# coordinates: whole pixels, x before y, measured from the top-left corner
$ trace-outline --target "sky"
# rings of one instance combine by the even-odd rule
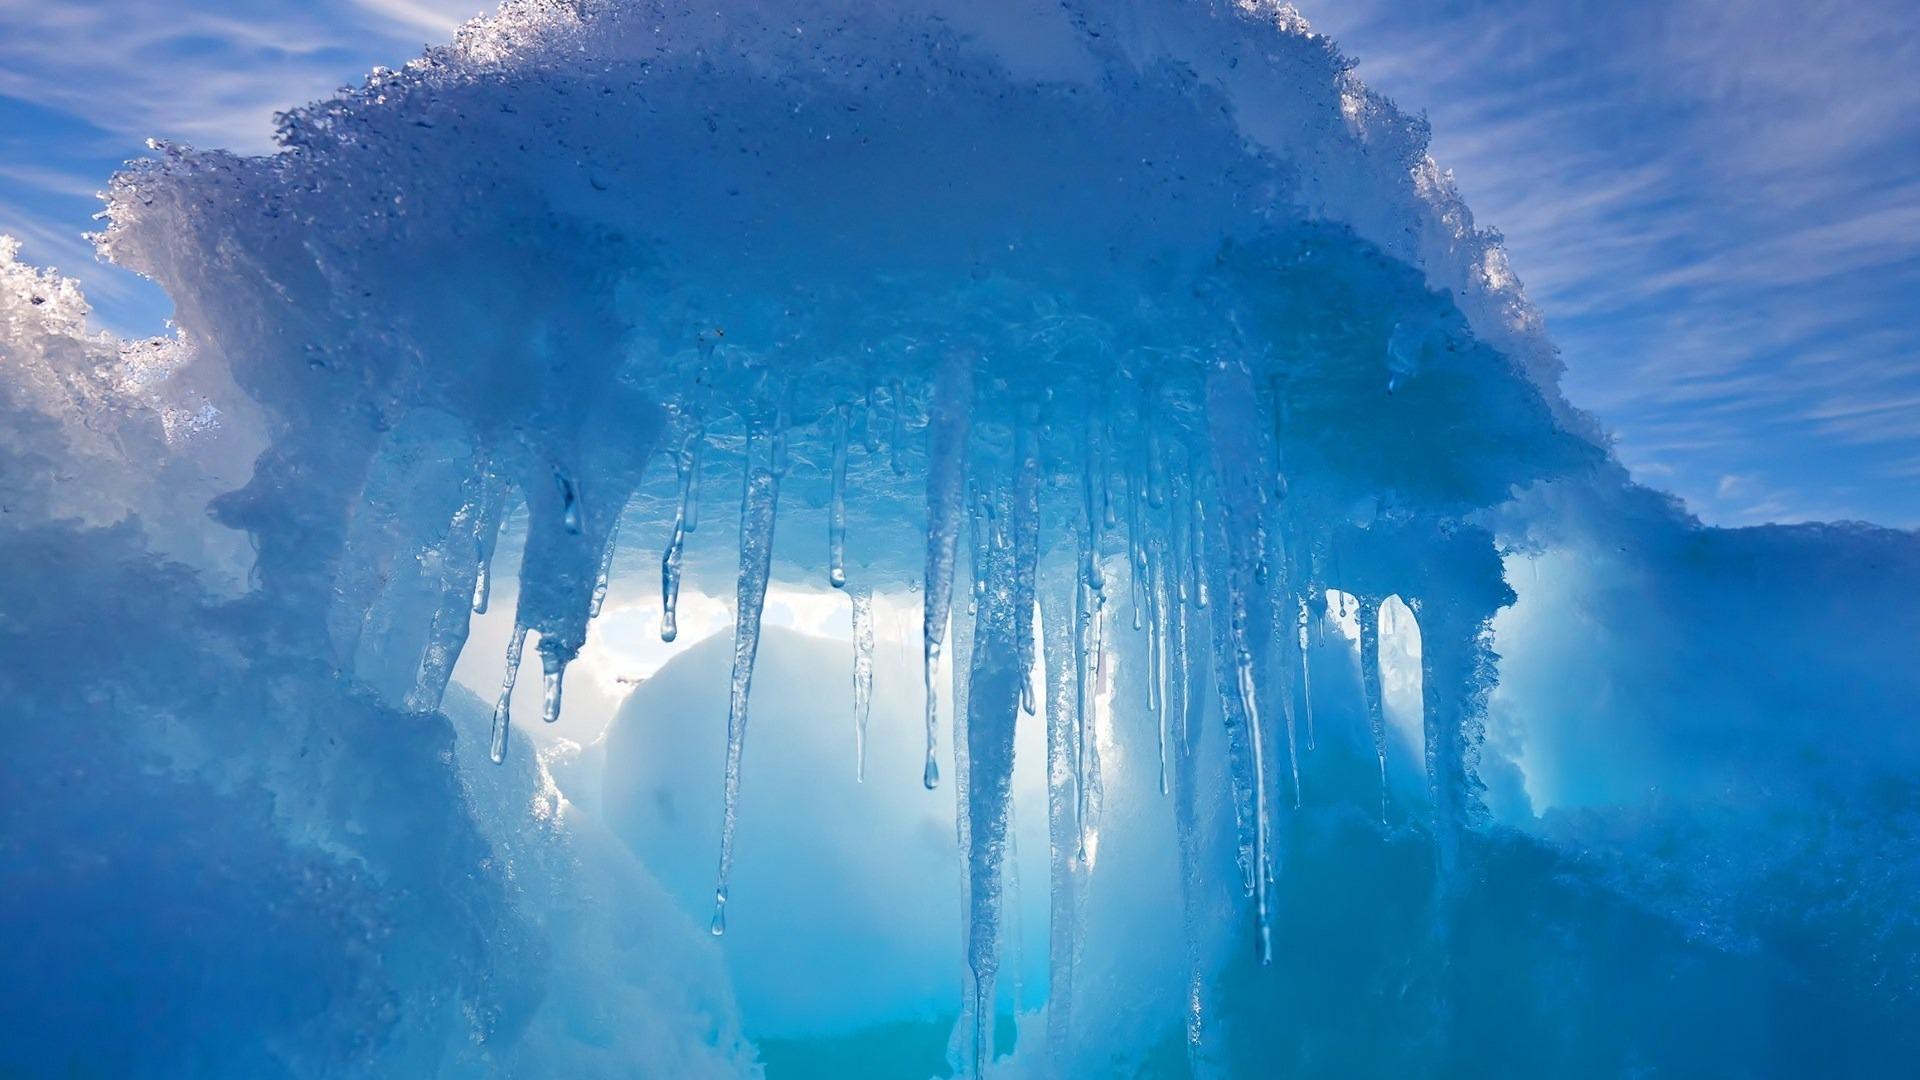
[[[1514,265],[1564,353],[1568,399],[1599,416],[1636,479],[1677,494],[1713,525],[1858,518],[1912,529],[1920,515],[1920,0],[1296,0],[1316,29],[1336,39],[1369,85],[1433,124],[1433,156],[1452,173],[1480,224],[1503,232]],[[474,0],[0,0],[0,231],[22,239],[25,258],[81,279],[102,326],[128,336],[161,332],[171,306],[155,286],[95,260],[85,239],[107,178],[151,138],[250,152],[270,151],[275,111],[324,96],[378,65],[399,66],[485,5]]]

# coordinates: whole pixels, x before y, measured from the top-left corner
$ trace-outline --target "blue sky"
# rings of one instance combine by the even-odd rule
[[[1299,0],[1305,15],[1358,59],[1361,76],[1408,110],[1430,114],[1436,159],[1451,170],[1481,222],[1504,231],[1516,267],[1566,355],[1568,397],[1602,417],[1637,478],[1679,494],[1710,523],[1858,518],[1913,528],[1920,514],[1920,0]],[[165,297],[139,279],[97,263],[83,239],[105,179],[151,137],[250,151],[269,150],[274,110],[322,96],[378,64],[399,65],[484,5],[475,0],[0,0],[0,230],[23,239],[26,257],[83,279],[103,325],[125,334],[157,332],[169,310]]]

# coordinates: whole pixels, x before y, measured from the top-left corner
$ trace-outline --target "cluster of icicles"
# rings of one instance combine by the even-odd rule
[[[1066,421],[1031,402],[1000,411],[976,407],[974,359],[955,349],[928,376],[925,427],[907,430],[900,379],[891,384],[891,472],[905,473],[902,448],[911,437],[923,438],[927,464],[923,636],[927,789],[937,788],[942,670],[951,655],[965,677],[952,680],[960,842],[965,860],[971,1058],[978,1076],[989,1052],[1017,714],[1037,715],[1036,667],[1045,671],[1052,901],[1050,1028],[1067,1032],[1078,875],[1087,871],[1101,788],[1094,724],[1103,663],[1116,648],[1114,567],[1124,562],[1132,629],[1144,638],[1146,706],[1158,726],[1161,794],[1174,794],[1190,942],[1195,936],[1194,882],[1204,879],[1193,747],[1205,692],[1214,695],[1226,733],[1241,886],[1252,901],[1258,957],[1271,961],[1272,801],[1285,797],[1300,805],[1300,744],[1315,745],[1308,662],[1311,631],[1328,617],[1328,584],[1317,571],[1324,556],[1287,507],[1288,485],[1252,371],[1228,361],[1204,371],[1205,430],[1145,423],[1137,438],[1122,439],[1112,411],[1093,407]],[[792,423],[783,404],[760,402],[750,413],[743,472],[736,614],[727,731],[723,830],[711,931],[724,934],[751,685]],[[818,422],[832,442],[827,538],[827,580],[851,595],[856,770],[862,780],[874,671],[874,591],[848,582],[847,477],[854,405],[841,401]],[[694,409],[675,406],[676,428],[670,449],[679,487],[661,565],[661,638],[673,642],[686,537],[697,529],[704,426]],[[1387,742],[1380,669],[1379,595],[1356,595],[1362,685],[1386,814]],[[507,496],[503,485],[465,511],[480,549],[471,610],[488,608],[490,560]],[[491,760],[504,761],[511,700],[527,632],[523,621],[510,638],[505,679],[493,717]],[[543,649],[545,721],[558,719],[566,658]],[[1187,1036],[1198,1045],[1202,995],[1200,961],[1190,954]],[[879,408],[869,390],[862,422],[867,455],[880,453]],[[591,617],[605,599],[615,540],[609,533],[591,596]],[[1067,429],[1080,462],[1043,454],[1042,439]],[[1436,813],[1444,813],[1449,769],[1428,753]],[[565,476],[555,476],[570,531],[579,532],[575,492]],[[966,603],[954,605],[956,574],[972,575]],[[949,641],[950,623],[971,631]],[[1072,535],[1047,537],[1049,522]]]

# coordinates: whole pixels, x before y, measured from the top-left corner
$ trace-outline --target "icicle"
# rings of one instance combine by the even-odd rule
[[[860,586],[851,592],[853,634],[855,655],[854,676],[854,706],[857,782],[863,782],[866,753],[866,734],[872,699],[875,639],[871,587]]]
[[[1016,1017],[1024,1012],[1026,982],[1023,973],[1023,961],[1027,950],[1025,921],[1023,917],[1022,882],[1020,874],[1018,801],[1008,799],[1003,879],[1003,909],[1011,925],[1005,948],[1006,965],[1011,975],[1011,995],[1013,1012]],[[1037,631],[1029,614],[1029,632]]]
[[[1213,464],[1219,479],[1219,503],[1212,521],[1217,529],[1215,560],[1225,578],[1227,618],[1224,636],[1215,617],[1216,658],[1231,665],[1233,693],[1223,692],[1223,705],[1237,704],[1247,746],[1234,772],[1251,767],[1240,783],[1251,785],[1253,830],[1250,868],[1255,902],[1257,952],[1262,965],[1272,962],[1271,914],[1272,849],[1266,725],[1261,714],[1253,651],[1255,585],[1269,549],[1269,535],[1258,513],[1265,486],[1258,436],[1257,405],[1245,366],[1222,360],[1210,370],[1207,391],[1208,417],[1213,439]]]
[[[1166,661],[1168,668],[1166,707],[1170,735],[1177,748],[1176,761],[1192,754],[1193,714],[1197,700],[1192,688],[1192,661],[1188,610],[1183,605],[1171,605],[1166,614],[1169,620],[1168,633],[1172,652]],[[1185,574],[1177,539],[1175,549],[1172,553],[1172,572],[1177,579]]]
[[[938,373],[928,420],[928,519],[923,622],[923,661],[927,749],[922,781],[929,790],[938,785],[938,768],[935,757],[938,731],[938,700],[940,665],[951,607],[954,569],[961,513],[965,508],[966,445],[972,404],[972,366],[970,356],[957,350],[948,353]]]
[[[609,588],[611,571],[617,545],[619,522],[616,516],[610,530],[589,605],[589,618],[598,618],[602,610]]]
[[[1146,614],[1143,620],[1136,607],[1136,621],[1146,633],[1146,661],[1144,666],[1146,697],[1146,704],[1149,714],[1157,718],[1163,717],[1159,674],[1158,639],[1156,630],[1158,615],[1158,601],[1154,593],[1154,574],[1150,555],[1147,570],[1142,576],[1143,584],[1141,599]]]
[[[1031,598],[1023,610],[1019,546],[1007,527],[1013,515],[1012,493],[1003,485],[990,496],[989,513],[975,513],[975,524],[986,534],[975,548],[974,576],[983,586],[972,639],[964,736],[956,732],[956,757],[965,794],[959,815],[967,868],[967,960],[972,988],[969,1075],[983,1077],[992,1056],[995,982],[999,968],[1000,928],[1003,906],[1002,872],[1010,828],[1011,782],[1015,758],[1014,737],[1021,679],[1019,639],[1031,634]],[[964,738],[965,754],[957,753]]]
[[[550,648],[548,640],[542,639],[539,649],[543,667],[543,721],[550,724],[557,722],[560,716],[562,701],[562,686],[565,669],[569,658],[562,655],[558,649]]]
[[[1101,520],[1104,529],[1111,529],[1118,525],[1111,485],[1111,468],[1103,456],[1099,468],[1099,478],[1102,513]],[[1101,425],[1104,431],[1102,446],[1111,446],[1111,431],[1104,419]]]
[[[677,636],[677,601],[681,577],[685,530],[683,513],[676,513],[671,539],[662,560],[662,617],[660,635],[662,642],[673,642]]]
[[[1359,646],[1363,695],[1379,769],[1382,825],[1386,824],[1388,809],[1387,763],[1387,737],[1384,716],[1380,668],[1378,623],[1379,601],[1368,596],[1358,599]]]
[[[505,502],[511,487],[489,477],[488,484],[490,489],[482,499],[479,520],[476,527],[477,559],[477,572],[472,596],[471,609],[475,614],[485,614],[489,608],[491,587],[491,566],[505,512]]]
[[[1100,560],[1102,518],[1099,503],[1102,466],[1099,447],[1094,438],[1095,424],[1089,423],[1087,435],[1087,462],[1082,478],[1082,520],[1079,535],[1079,573],[1076,588],[1076,634],[1075,775],[1078,858],[1085,863],[1088,822],[1091,812],[1091,788],[1089,759],[1093,749],[1092,729],[1099,668],[1101,614],[1104,603],[1104,585]]]
[[[1038,420],[1037,409],[1026,410],[1016,441],[1016,486],[1013,503],[1014,556],[1016,565],[1015,602],[1027,629],[1018,639],[1021,680],[1019,703],[1022,711],[1030,717],[1036,714],[1034,683],[1036,643],[1031,614],[1036,602],[1036,584],[1040,542],[1040,454],[1036,427]]]
[[[1407,602],[1419,631],[1421,647],[1424,754],[1433,819],[1436,887],[1444,909],[1458,885],[1463,836],[1484,820],[1485,810],[1478,793],[1482,787],[1475,773],[1483,734],[1487,694],[1492,681],[1491,618],[1501,601],[1485,606],[1463,603],[1462,596],[1418,596]],[[1478,550],[1486,560],[1489,579],[1500,573],[1498,557],[1491,553],[1491,540],[1484,535],[1456,534],[1454,542],[1467,550]],[[1441,915],[1434,934],[1443,947],[1448,936],[1450,916]]]
[[[1190,602],[1192,595],[1189,583],[1193,567],[1190,553],[1192,524],[1190,500],[1185,497],[1184,486],[1177,475],[1171,483],[1170,500],[1167,511],[1166,532],[1167,549],[1164,556],[1172,562],[1164,572],[1171,575],[1172,593],[1171,599],[1173,606],[1184,608]]]
[[[1269,668],[1276,673],[1278,684],[1273,693],[1280,701],[1286,741],[1294,810],[1300,809],[1303,799],[1300,773],[1297,710],[1294,695],[1293,663],[1299,650],[1287,647],[1297,638],[1298,625],[1294,610],[1283,591],[1275,591],[1268,599],[1270,619]]]
[[[1166,588],[1163,551],[1156,547],[1149,551],[1148,603],[1149,607],[1148,630],[1148,664],[1149,706],[1156,719],[1159,760],[1159,789],[1162,796],[1170,794],[1169,757],[1170,709],[1166,685],[1167,676],[1165,639],[1167,616],[1163,594]]]
[[[1203,915],[1202,898],[1205,885],[1203,843],[1200,833],[1198,760],[1193,754],[1195,683],[1188,643],[1188,612],[1183,604],[1172,607],[1170,633],[1173,640],[1173,672],[1168,685],[1167,710],[1177,719],[1179,750],[1174,763],[1174,815],[1179,856],[1184,950],[1187,967],[1184,1034],[1189,1077],[1201,1077],[1200,1058],[1205,1033],[1205,967],[1201,951]],[[1175,531],[1174,577],[1185,576],[1184,546]]]
[[[862,418],[863,449],[870,455],[877,453],[880,446],[878,433],[875,423],[877,408],[875,386],[869,382],[865,392],[865,405]]]
[[[1164,450],[1158,421],[1143,417],[1143,422],[1147,428],[1148,452],[1147,496],[1149,507],[1156,510],[1164,508],[1166,496],[1167,478],[1164,460]]]
[[[829,527],[830,583],[836,590],[846,586],[845,558],[846,534],[846,483],[848,444],[849,408],[844,402],[836,406],[836,419],[831,478],[831,498],[829,512]]]
[[[406,696],[406,708],[417,713],[439,710],[453,668],[465,646],[472,619],[472,604],[485,547],[497,520],[500,485],[483,463],[468,476],[462,487],[466,497],[449,522],[446,539],[435,558],[423,552],[421,567],[423,579],[432,577],[432,569],[438,569],[438,595],[419,655],[414,678]]]
[[[1090,635],[1091,655],[1089,706],[1081,743],[1084,760],[1083,801],[1083,826],[1090,833],[1094,830],[1098,817],[1103,789],[1100,773],[1100,760],[1098,752],[1098,691],[1103,679],[1108,677],[1106,645],[1107,598],[1103,594],[1096,594]],[[1092,852],[1083,852],[1083,861],[1091,861]]]
[[[1141,510],[1140,480],[1136,472],[1129,470],[1126,480],[1127,518],[1127,535],[1132,629],[1137,632],[1143,629],[1148,585]],[[1148,698],[1149,710],[1156,710],[1155,691],[1150,688]]]
[[[1284,724],[1287,740],[1288,759],[1293,796],[1292,806],[1296,810],[1301,808],[1303,800],[1298,747],[1296,713],[1290,680],[1284,678],[1278,694],[1281,700]]]
[[[1176,480],[1170,517],[1169,536],[1171,547],[1167,557],[1179,602],[1171,605],[1173,620],[1170,630],[1173,648],[1169,686],[1178,685],[1187,689],[1179,707],[1168,705],[1171,722],[1179,725],[1174,729],[1175,741],[1182,756],[1192,751],[1188,712],[1192,710],[1193,696],[1187,682],[1192,668],[1189,638],[1188,610],[1185,602],[1190,593],[1188,578],[1194,568],[1189,553],[1192,524],[1190,517],[1191,503],[1185,499]]]
[[[689,534],[696,532],[698,527],[700,468],[701,450],[704,444],[704,429],[698,427],[689,437],[688,444],[684,452],[685,473],[681,480],[681,508],[679,512],[684,519],[684,531]]]
[[[1206,609],[1209,605],[1209,576],[1206,571],[1205,508],[1200,488],[1200,476],[1196,473],[1193,479],[1193,492],[1189,523],[1189,535],[1193,568],[1194,603],[1197,609]]]
[[[470,609],[476,614],[486,614],[490,604],[491,581],[490,552],[488,557],[484,557],[479,564]]]
[[[1324,624],[1324,618],[1315,618],[1312,608],[1312,597],[1319,596],[1324,611],[1324,594],[1318,592],[1319,586],[1315,583],[1309,583],[1307,594],[1300,601],[1299,659],[1302,683],[1301,698],[1305,714],[1307,745],[1309,751],[1316,749],[1315,719],[1312,692],[1310,655],[1312,642],[1310,628],[1317,624]]]
[[[1076,673],[1077,645],[1075,610],[1081,580],[1075,568],[1065,565],[1049,575],[1048,587],[1039,591],[1047,705],[1046,720],[1049,867],[1049,915],[1047,1033],[1051,1075],[1068,1076],[1067,1062],[1071,1047],[1074,980],[1081,930],[1079,895],[1078,793],[1075,784],[1078,765],[1076,713],[1081,686]]]
[[[740,553],[736,600],[736,621],[729,701],[722,838],[712,931],[717,937],[725,932],[724,911],[732,862],[751,680],[758,647],[765,596],[769,580],[780,483],[779,473],[771,466],[754,466],[749,453],[742,495]],[[778,435],[770,459],[779,461]]]
[[[492,762],[501,765],[504,761],[508,738],[511,699],[521,660],[527,629],[524,625],[516,625],[509,643],[506,658],[506,668],[501,692],[494,711],[490,754]]]
[[[1262,964],[1271,963],[1270,837],[1271,817],[1268,805],[1263,723],[1260,716],[1248,635],[1245,589],[1242,583],[1230,580],[1231,630],[1233,637],[1233,660],[1239,698],[1246,722],[1252,754],[1255,827],[1253,854],[1258,954]]]
[[[685,536],[694,530],[697,501],[698,451],[703,436],[696,424],[688,433],[676,460],[676,469],[679,493],[669,544],[662,558],[662,617],[660,635],[663,642],[673,642],[677,636],[677,602],[681,578]]]
[[[961,861],[960,892],[963,997],[960,1015],[950,1035],[947,1058],[955,1077],[975,1072],[975,1053],[981,1021],[976,1010],[977,996],[970,991],[979,983],[973,965],[973,935],[978,922],[974,905],[973,828],[975,791],[972,783],[970,724],[971,692],[975,667],[976,600],[984,591],[990,560],[984,546],[988,510],[970,478],[967,485],[967,540],[956,548],[955,579],[964,582],[969,603],[955,606],[948,635],[951,642],[952,764],[957,849]]]

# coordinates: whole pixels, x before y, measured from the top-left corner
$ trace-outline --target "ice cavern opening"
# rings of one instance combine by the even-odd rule
[[[0,250],[5,691],[11,714],[0,815],[3,1073],[38,1076],[1818,1075],[1898,1073],[1917,1048],[1920,743],[1913,720],[1920,548],[1911,533],[1859,525],[1710,529],[1626,475],[1597,424],[1560,396],[1557,355],[1501,251],[1426,153],[1425,126],[1361,86],[1334,45],[1267,0],[728,5],[513,0],[417,61],[280,118],[279,152],[259,158],[164,145],[113,179],[99,249],[173,298],[176,335],[129,342],[90,330],[77,288]]]

